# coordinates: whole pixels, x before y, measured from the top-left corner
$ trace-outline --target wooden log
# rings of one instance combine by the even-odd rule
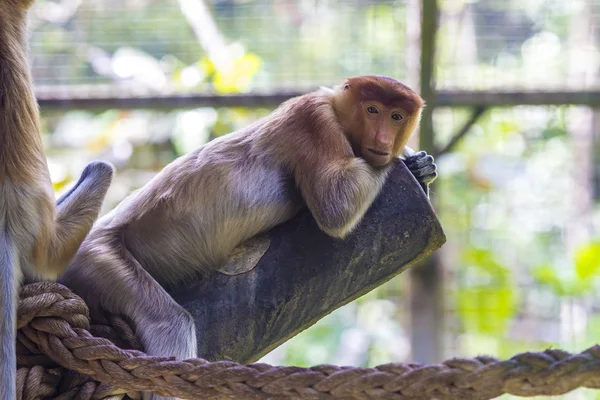
[[[382,191],[355,231],[344,240],[331,238],[321,231],[308,211],[304,211],[293,219],[269,232],[271,245],[254,269],[246,273],[233,276],[216,273],[203,280],[197,282],[171,295],[192,314],[196,322],[199,351],[198,356],[210,360],[231,360],[242,363],[253,362],[334,310],[368,292],[395,276],[443,245],[446,239],[438,220],[424,191],[404,164],[400,162],[396,165]]]

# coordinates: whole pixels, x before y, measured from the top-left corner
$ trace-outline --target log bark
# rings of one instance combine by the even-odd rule
[[[171,295],[192,314],[196,322],[199,352],[198,356],[210,360],[230,360],[242,363],[254,362],[268,352],[341,306],[374,289],[441,247],[447,239],[423,189],[403,163],[397,163],[382,191],[355,231],[344,240],[331,238],[321,231],[308,211],[304,211],[293,219],[268,232],[272,244],[254,269],[246,273],[233,276],[216,273]]]

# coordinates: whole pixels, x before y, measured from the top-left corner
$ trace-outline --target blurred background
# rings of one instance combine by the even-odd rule
[[[600,0],[297,0],[38,0],[30,15],[32,71],[43,116],[44,139],[57,195],[72,185],[88,161],[103,158],[119,168],[103,211],[109,210],[173,159],[218,136],[244,126],[266,114],[288,97],[326,85],[338,84],[344,77],[361,74],[391,75],[416,89],[428,102],[422,126],[412,144],[436,156],[440,175],[432,190],[432,199],[449,241],[423,264],[338,310],[268,354],[263,361],[275,364],[307,366],[323,363],[368,366],[394,361],[436,362],[451,357],[487,354],[505,358],[521,351],[559,347],[577,353],[598,342],[600,335],[600,247],[598,202],[600,195]],[[600,399],[596,392],[579,390],[561,398]]]

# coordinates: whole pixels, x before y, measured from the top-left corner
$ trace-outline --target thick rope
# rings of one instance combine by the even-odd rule
[[[228,361],[211,362],[201,359],[178,361],[168,358],[151,357],[136,349],[139,345],[128,323],[118,318],[108,318],[99,325],[90,326],[87,305],[64,286],[54,283],[42,282],[25,286],[21,293],[18,320],[18,400],[54,399],[68,400],[119,399],[126,395],[133,399],[141,399],[141,391],[152,391],[160,395],[192,399],[229,399],[234,400],[271,399],[395,399],[399,400],[436,399],[487,400],[506,393],[521,396],[560,395],[581,387],[600,389],[600,346],[595,346],[576,355],[558,349],[519,354],[505,361],[490,357],[456,358],[434,365],[392,363],[370,368],[358,368],[323,365],[310,368],[278,367],[260,363],[243,365]],[[109,338],[114,339],[122,348],[117,347]]]

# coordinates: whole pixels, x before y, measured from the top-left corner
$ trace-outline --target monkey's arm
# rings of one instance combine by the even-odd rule
[[[389,168],[378,170],[371,167],[363,160],[352,155],[342,157],[325,153],[321,150],[315,152],[310,163],[304,164],[296,168],[296,180],[305,201],[320,228],[331,237],[343,238],[354,229],[381,190]]]
[[[63,267],[69,263],[87,235],[98,216],[104,199],[113,177],[114,169],[110,164],[101,162],[93,162],[87,165],[78,181],[71,190],[59,198],[57,203],[54,235],[49,246],[48,267],[51,271],[62,272]]]

